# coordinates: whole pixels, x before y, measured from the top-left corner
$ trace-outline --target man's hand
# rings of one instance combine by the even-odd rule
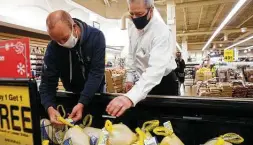
[[[109,104],[106,109],[107,113],[113,116],[119,117],[120,116],[128,109],[134,104],[132,102],[128,97],[124,96],[119,96],[115,98],[109,103]]]
[[[130,91],[132,88],[134,84],[135,83],[130,82],[126,82],[125,85],[126,92]]]
[[[71,114],[69,115],[69,119],[70,118],[75,122],[80,120],[81,118],[82,120],[82,115],[84,107],[84,105],[80,103],[78,103],[73,109]]]
[[[55,110],[52,106],[47,109],[50,120],[51,123],[55,125],[64,125],[56,119],[58,118],[56,117],[60,116],[60,114],[56,109]]]

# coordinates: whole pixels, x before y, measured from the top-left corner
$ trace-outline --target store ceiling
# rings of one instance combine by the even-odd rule
[[[188,50],[200,50],[208,40],[214,31],[222,22],[234,6],[238,0],[175,0],[176,8],[177,39],[178,43],[182,43],[182,39],[186,38],[188,42]],[[214,40],[210,47],[216,46],[216,48],[224,48],[252,34],[253,34],[253,0],[249,0],[246,3],[223,30]],[[119,19],[127,10],[127,4],[126,0],[73,0],[77,3],[107,18],[115,19]],[[156,6],[162,17],[166,21],[167,12],[166,7],[166,1],[160,0],[159,1],[155,0],[156,2]],[[244,46],[252,45],[253,41],[249,41],[248,43],[241,44]],[[224,37],[225,33],[228,37],[228,41],[224,41]],[[246,32],[240,32],[243,27],[247,28]]]

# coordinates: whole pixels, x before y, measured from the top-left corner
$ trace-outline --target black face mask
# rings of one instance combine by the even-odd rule
[[[135,23],[136,28],[140,30],[144,28],[149,22],[150,20],[147,19],[147,18],[149,11],[149,9],[147,13],[147,14],[141,17],[136,18],[132,18],[134,25]]]

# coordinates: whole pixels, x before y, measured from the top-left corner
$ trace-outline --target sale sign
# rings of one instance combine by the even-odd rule
[[[0,78],[27,78],[31,76],[30,59],[30,53],[29,38],[21,38],[23,39],[8,40],[4,41],[0,41]]]
[[[29,87],[17,86],[0,86],[0,144],[3,145],[33,145],[33,139],[32,118],[30,99],[29,92]]]
[[[235,61],[234,60],[234,50],[232,49],[227,49],[229,50],[224,50],[224,61],[229,62]]]

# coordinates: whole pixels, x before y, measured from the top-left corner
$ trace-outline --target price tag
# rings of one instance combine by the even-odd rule
[[[174,132],[173,129],[172,125],[170,121],[168,121],[163,124],[165,128],[169,129],[170,131]]]
[[[73,145],[72,142],[71,138],[69,138],[63,142],[63,145]]]
[[[75,123],[72,119],[68,118],[64,120],[66,120],[66,121],[74,125]]]
[[[89,134],[88,134],[90,138],[90,145],[96,145],[98,141],[98,138],[96,136]]]
[[[224,61],[229,62],[234,61],[234,50],[232,49],[228,49],[230,50],[224,50]]]
[[[98,141],[98,145],[107,145],[107,142],[109,137],[109,133],[104,127],[102,130],[102,134],[99,139]]]
[[[63,141],[65,133],[61,130],[59,130],[59,131],[55,133],[55,137],[58,143],[61,144]]]
[[[157,139],[154,137],[144,140],[144,145],[158,145]]]

